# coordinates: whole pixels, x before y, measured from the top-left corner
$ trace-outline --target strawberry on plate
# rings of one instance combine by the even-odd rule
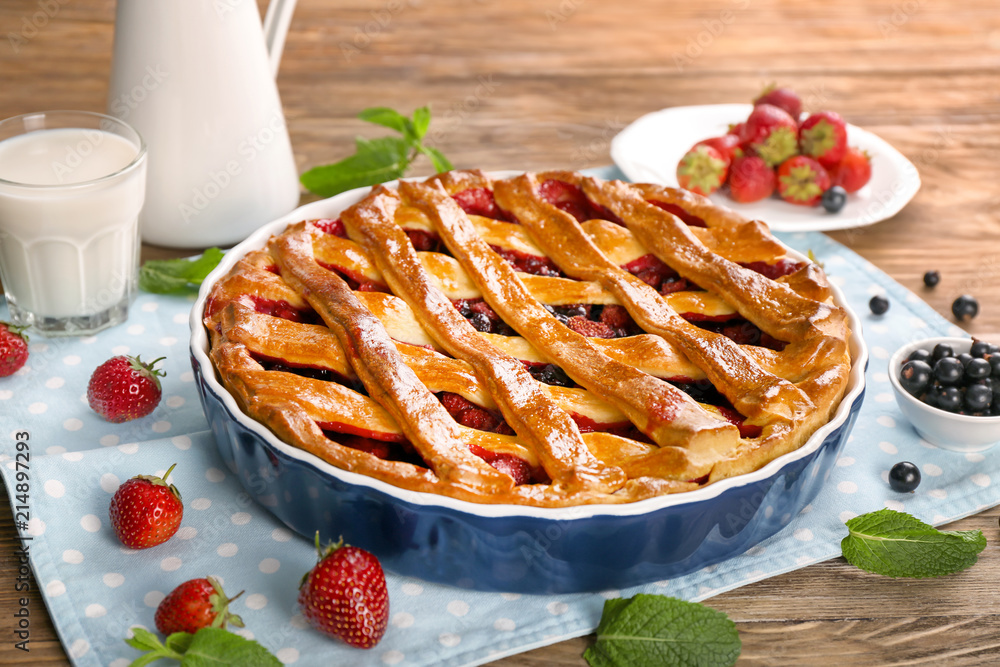
[[[852,194],[867,184],[872,175],[871,158],[868,153],[855,147],[848,147],[841,161],[829,171],[833,185],[840,185],[846,191]]]
[[[213,577],[204,578],[192,579],[179,585],[162,600],[155,613],[154,620],[157,630],[165,636],[178,632],[194,633],[204,627],[224,628],[228,625],[243,628],[244,624],[240,616],[229,613],[228,604],[242,595],[242,591],[231,599],[226,596],[219,581]]]
[[[709,138],[699,142],[694,146],[706,145],[716,149],[729,164],[742,152],[739,146],[740,142],[738,136],[734,134],[727,134],[722,136]]]
[[[317,630],[359,648],[372,648],[382,639],[388,625],[389,601],[384,573],[378,559],[370,553],[360,548],[343,544],[343,539],[322,549],[317,531],[315,542],[320,561],[303,577],[299,590],[298,602],[307,621]]]
[[[24,332],[27,327],[22,327],[0,321],[0,377],[8,377],[24,366],[29,354],[27,341],[28,337]]]
[[[725,183],[728,174],[729,162],[716,148],[705,144],[698,144],[688,151],[682,158],[678,164],[676,174],[680,187],[696,193],[707,196],[715,191]]]
[[[159,370],[154,367],[163,357],[157,359],[149,363],[142,362],[138,356],[119,355],[106,361],[95,369],[89,381],[87,395],[89,404],[93,410],[110,422],[119,423],[146,416],[154,410],[161,398],[161,389],[159,377],[166,374]]]
[[[810,115],[803,121],[799,131],[799,142],[802,154],[813,158],[826,168],[831,168],[840,162],[844,155],[847,148],[847,130],[846,123],[840,115],[831,111],[822,111]]]
[[[831,185],[829,175],[825,169],[818,161],[803,155],[790,158],[781,164],[777,171],[777,186],[778,192],[782,199],[791,203],[806,206],[813,206],[819,203],[823,194]]]
[[[798,152],[798,125],[795,119],[781,108],[768,104],[760,104],[755,106],[749,115],[740,133],[741,144],[745,151],[756,153],[770,166],[774,167]]]
[[[749,203],[761,200],[771,196],[775,188],[775,172],[761,157],[754,155],[736,157],[730,170],[729,187],[729,196],[736,201],[742,203]]]
[[[781,87],[771,84],[764,89],[758,97],[753,100],[753,105],[765,104],[769,104],[782,109],[788,113],[792,118],[798,121],[802,112],[802,102],[798,94],[790,88],[785,87]]]
[[[112,498],[109,509],[109,516],[113,529],[122,543],[130,548],[141,549],[152,547],[167,541],[177,532],[183,517],[183,504],[178,489],[166,481],[176,464],[170,466],[162,478],[154,475],[138,475],[121,484]]]

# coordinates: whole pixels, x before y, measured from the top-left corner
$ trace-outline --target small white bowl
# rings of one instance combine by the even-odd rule
[[[889,362],[890,379],[898,406],[923,439],[943,449],[961,452],[977,452],[986,450],[1000,443],[1000,416],[987,417],[956,414],[925,404],[902,388],[899,381],[899,373],[908,356],[916,349],[921,348],[931,351],[939,343],[951,344],[956,354],[968,352],[973,341],[969,338],[955,337],[935,337],[914,342],[903,346],[894,353]]]

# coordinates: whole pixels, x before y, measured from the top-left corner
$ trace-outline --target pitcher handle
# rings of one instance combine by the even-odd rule
[[[272,75],[276,77],[278,72],[288,30],[297,0],[270,0],[263,24],[265,44],[269,57]]]

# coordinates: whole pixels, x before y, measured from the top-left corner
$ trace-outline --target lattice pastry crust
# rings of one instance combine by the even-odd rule
[[[365,474],[400,487],[478,502],[551,506],[626,502],[690,489],[753,470],[801,445],[830,418],[844,394],[850,368],[846,313],[834,304],[821,267],[791,258],[761,222],[747,220],[687,191],[592,178],[571,172],[547,172],[494,180],[479,171],[455,171],[390,189],[379,185],[335,220],[300,221],[244,257],[212,289],[204,315],[218,376],[248,415],[268,426],[279,438],[341,468]]]

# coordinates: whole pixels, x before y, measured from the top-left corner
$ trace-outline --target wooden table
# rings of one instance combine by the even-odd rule
[[[950,317],[950,301],[963,292],[979,298],[982,313],[964,329],[977,336],[1000,331],[1000,37],[1000,9],[993,0],[921,0],[816,2],[759,0],[710,0],[703,2],[560,0],[299,0],[278,81],[300,169],[345,157],[356,134],[377,135],[354,115],[367,106],[386,105],[405,111],[430,103],[439,147],[458,167],[496,169],[581,168],[609,164],[609,140],[633,119],[652,110],[679,105],[749,101],[765,83],[776,81],[800,90],[808,108],[828,107],[889,141],[918,165],[924,185],[912,203],[893,219],[868,228],[831,234]],[[740,588],[707,601],[735,619],[744,644],[740,665],[988,665],[1000,661],[1000,555],[996,508],[955,523],[955,528],[983,530],[990,543],[975,567],[941,580],[901,581],[864,574],[838,559]],[[114,5],[110,0],[5,0],[0,7],[0,117],[47,108],[104,109],[110,63]],[[590,638],[579,638],[496,662],[503,666],[580,665]],[[32,598],[32,663],[63,664],[66,659],[36,593]],[[0,514],[0,609],[14,608],[13,527],[5,498]],[[24,655],[11,650],[12,616],[0,614],[0,664],[25,664]],[[27,26],[46,5],[58,8],[27,41],[9,37],[32,32]],[[928,269],[940,269],[943,281],[933,292],[922,288],[921,275]],[[178,252],[146,247],[144,257],[175,256]],[[430,173],[429,164],[420,162],[413,175]]]

